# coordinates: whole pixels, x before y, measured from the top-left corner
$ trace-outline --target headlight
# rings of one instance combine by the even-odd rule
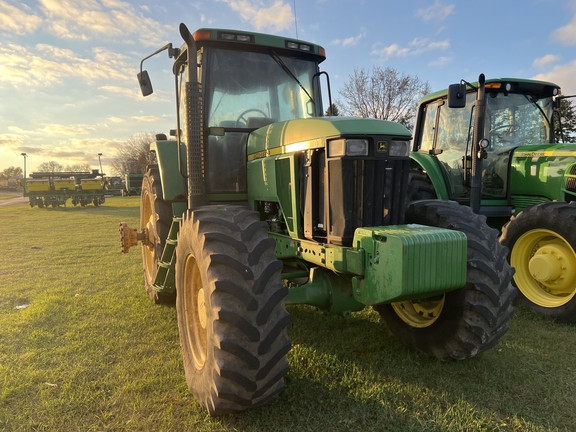
[[[368,140],[360,139],[339,139],[328,142],[328,157],[347,156],[367,156],[369,147]]]
[[[389,156],[400,157],[405,157],[409,156],[410,152],[410,146],[408,141],[391,141],[390,143]]]

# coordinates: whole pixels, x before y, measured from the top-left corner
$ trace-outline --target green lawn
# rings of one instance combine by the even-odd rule
[[[441,363],[406,349],[379,326],[377,314],[368,309],[349,318],[326,317],[308,307],[289,307],[293,319],[288,331],[293,343],[286,389],[274,404],[239,414],[209,419],[188,391],[183,374],[175,307],[153,305],[144,292],[139,247],[124,256],[119,252],[118,225],[122,221],[137,227],[139,197],[112,197],[102,207],[32,208],[25,204],[0,207],[0,431],[348,431],[574,431],[576,416],[573,403],[576,392],[576,328],[548,320],[519,309],[499,346],[476,359],[454,363]]]

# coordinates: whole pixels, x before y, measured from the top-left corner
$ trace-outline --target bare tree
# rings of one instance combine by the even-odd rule
[[[44,162],[39,165],[37,169],[40,172],[60,172],[64,171],[64,166],[61,164],[55,161],[47,161],[49,162]]]
[[[145,173],[147,165],[156,163],[155,153],[150,152],[150,144],[156,141],[155,134],[149,133],[139,133],[130,138],[117,149],[117,155],[110,164],[115,175],[122,176],[129,173]]]
[[[8,179],[11,177],[17,177],[15,176],[22,177],[23,175],[23,169],[20,167],[11,166],[7,168],[6,168],[1,172],[0,173],[0,179]]]
[[[375,66],[369,74],[364,68],[355,70],[339,93],[343,100],[338,102],[344,114],[349,115],[373,118],[398,122],[410,129],[413,127],[419,99],[431,91],[428,82],[422,82],[418,77],[400,73],[390,66],[385,69]]]

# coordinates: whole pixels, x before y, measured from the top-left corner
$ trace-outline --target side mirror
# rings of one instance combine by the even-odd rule
[[[464,108],[466,105],[466,84],[451,84],[448,89],[448,106],[451,108]]]
[[[143,96],[145,97],[153,93],[153,90],[151,82],[149,78],[148,72],[145,70],[137,74],[137,76],[141,90]]]

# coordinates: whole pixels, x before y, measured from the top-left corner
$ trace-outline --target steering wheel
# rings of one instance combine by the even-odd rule
[[[513,142],[518,138],[514,136],[520,129],[520,125],[513,124],[511,125],[502,125],[494,128],[489,131],[489,133],[495,133],[502,141],[509,142]],[[504,129],[507,131],[499,132],[495,132]]]
[[[489,131],[489,133],[490,133],[503,129],[508,129],[508,134],[513,134],[519,131],[520,130],[520,126],[516,124],[511,124],[513,125],[502,125],[494,128]]]
[[[242,122],[245,126],[247,124],[247,120],[246,115],[247,114],[251,112],[255,112],[261,114],[263,118],[267,118],[268,117],[266,113],[259,109],[247,109],[239,115],[236,121],[236,122],[239,126]]]

